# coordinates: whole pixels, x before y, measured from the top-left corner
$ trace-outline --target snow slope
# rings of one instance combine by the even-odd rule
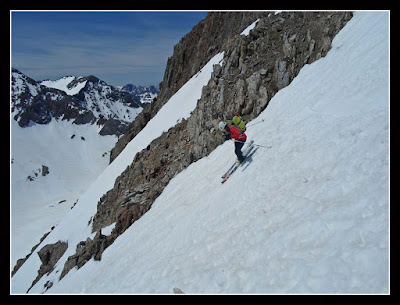
[[[245,35],[245,36],[249,35],[250,31],[250,30],[255,29],[253,28],[257,25],[255,24],[261,19],[258,19],[255,21],[244,30],[242,32],[240,35]]]
[[[12,200],[11,210],[12,230],[12,266],[14,266],[17,260],[26,256],[31,249],[50,228],[60,222],[64,215],[68,212],[79,197],[108,165],[109,161],[109,152],[114,146],[117,140],[116,136],[102,136],[98,135],[99,127],[91,124],[77,125],[69,121],[62,120],[58,121],[54,119],[48,124],[43,125],[39,124],[24,128],[20,127],[17,122],[11,119],[11,152],[12,162],[11,166]],[[49,174],[42,177],[42,165],[49,167]],[[32,180],[28,179],[28,175]]]
[[[64,91],[67,94],[71,96],[79,93],[80,90],[85,87],[87,81],[86,80],[82,82],[78,82],[76,86],[69,88],[68,85],[74,80],[82,78],[82,77],[77,78],[74,76],[67,76],[60,79],[54,81],[50,80],[47,80],[40,82],[40,84],[50,88],[53,88]]]
[[[41,293],[45,281],[53,281],[55,285],[46,293],[171,293],[176,286],[186,293],[385,293],[389,292],[388,173],[388,89],[389,85],[388,74],[388,13],[357,12],[334,40],[332,48],[326,57],[304,67],[291,84],[277,93],[262,114],[248,126],[247,136],[258,144],[271,146],[270,150],[260,147],[223,186],[220,177],[235,159],[233,142],[226,142],[208,156],[191,165],[172,180],[147,213],[130,227],[103,253],[101,262],[91,260],[80,269],[72,269],[61,282],[57,280],[66,258],[74,252],[75,246],[70,247],[50,275],[42,278],[30,292]],[[89,234],[90,227],[83,228],[77,221],[87,221],[87,216],[95,213],[94,203],[79,204],[45,241],[52,242],[68,239],[69,245],[74,245],[72,234]],[[37,255],[33,255],[12,279],[12,291],[25,293],[35,275],[33,268],[39,266]],[[85,200],[89,192],[103,192],[95,189],[102,186],[99,180],[108,177],[109,166],[87,193],[79,199]],[[114,161],[128,158],[125,151]],[[75,231],[75,221],[81,231]]]
[[[91,231],[91,227],[87,225],[91,217],[96,213],[97,203],[102,196],[114,186],[114,181],[131,163],[136,153],[147,147],[152,141],[184,118],[188,118],[196,106],[198,100],[201,96],[202,87],[207,84],[213,70],[213,65],[220,63],[223,58],[223,52],[215,56],[177,92],[172,96],[168,102],[135,138],[130,142],[117,159],[100,174],[90,187],[86,186],[87,191],[79,197],[78,203],[56,228],[52,232],[43,243],[53,243],[59,240],[66,240],[70,246],[58,264],[61,269],[69,255],[75,254],[75,245],[89,236],[92,236]],[[37,275],[37,271],[40,265],[40,262],[37,255],[34,253],[13,278],[13,282],[12,286],[13,292],[24,293],[28,290],[33,280]]]
[[[26,256],[45,233],[49,232],[50,228],[58,224],[63,217],[102,171],[109,165],[109,152],[114,146],[117,140],[117,136],[99,136],[101,126],[95,125],[74,124],[72,120],[57,120],[54,116],[60,116],[59,109],[48,104],[44,100],[63,101],[73,108],[77,107],[78,99],[66,99],[61,92],[49,91],[42,86],[46,86],[64,91],[70,95],[78,94],[80,90],[86,87],[83,93],[85,97],[79,108],[81,113],[86,113],[90,109],[96,118],[117,118],[127,123],[132,121],[143,108],[139,107],[135,108],[130,105],[129,98],[124,98],[119,91],[94,77],[78,78],[72,76],[64,77],[55,81],[43,81],[39,83],[31,79],[18,70],[12,69],[12,91],[10,124],[11,130],[11,187],[12,252],[11,266],[14,266],[17,260]],[[34,98],[35,102],[34,109],[41,114],[37,117],[28,115],[33,121],[42,123],[36,124],[31,121],[23,128],[13,119],[17,118],[20,124],[21,116],[30,112]],[[49,174],[42,177],[42,166],[49,168]]]

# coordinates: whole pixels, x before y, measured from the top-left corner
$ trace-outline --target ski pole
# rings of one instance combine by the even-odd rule
[[[261,121],[250,124],[247,125],[247,129],[249,127],[251,127],[257,124],[264,122],[265,119],[262,119]]]
[[[272,148],[272,146],[266,146],[253,143],[250,145],[253,145],[259,147],[268,148]],[[243,143],[244,144],[249,145],[251,144],[242,141],[236,140],[232,140],[235,142]]]
[[[272,146],[267,146],[256,144],[253,143],[252,145],[264,148],[272,148]]]

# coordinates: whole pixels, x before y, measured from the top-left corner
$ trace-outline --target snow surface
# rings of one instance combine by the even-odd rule
[[[75,245],[89,236],[93,237],[91,233],[91,227],[87,225],[92,216],[96,213],[97,203],[102,196],[114,186],[114,181],[131,163],[136,153],[147,147],[152,141],[180,121],[189,117],[191,112],[195,109],[198,100],[201,96],[202,87],[207,84],[213,70],[213,65],[220,63],[223,59],[223,52],[215,56],[177,92],[172,96],[168,102],[146,126],[127,146],[115,160],[101,173],[90,187],[86,187],[87,191],[80,197],[78,203],[46,239],[44,243],[52,243],[61,240],[68,241],[68,245]],[[40,261],[37,255],[33,254],[29,259],[13,278],[13,292],[24,293],[28,290],[33,280],[37,275],[37,271],[40,265]],[[57,264],[62,268],[67,258],[75,252],[75,246],[71,246]],[[18,188],[13,183],[13,191],[17,192]],[[12,257],[17,259],[22,257],[17,257],[13,252]],[[13,236],[13,250],[15,241]],[[29,245],[34,246],[29,240]],[[21,245],[23,242],[25,239],[21,239]],[[29,251],[23,255],[24,257]]]
[[[144,145],[138,134],[81,198],[77,205],[46,239],[46,244],[68,239],[68,249],[49,276],[44,276],[29,293],[43,293],[46,280],[55,283],[46,293],[172,293],[175,286],[186,293],[389,293],[388,178],[389,174],[388,73],[388,12],[356,12],[354,16],[336,37],[327,56],[303,68],[291,84],[277,93],[262,114],[248,125],[247,136],[258,144],[272,146],[268,149],[259,147],[225,184],[221,186],[220,177],[235,159],[233,143],[227,142],[174,177],[146,214],[125,231],[103,254],[101,261],[91,260],[78,270],[74,268],[59,282],[59,275],[68,256],[74,254],[76,243],[90,235],[89,218],[95,214],[97,199],[111,187],[119,171],[132,161],[135,150],[132,145]],[[34,253],[12,279],[12,292],[25,293],[36,276],[40,261]],[[178,114],[183,102],[172,104],[174,96],[160,111]],[[157,115],[150,123],[162,130],[170,118]]]
[[[255,21],[244,30],[240,35],[245,35],[245,36],[249,35],[250,31],[250,30],[255,29],[253,28],[257,25],[255,24],[261,19],[258,19]]]
[[[42,125],[31,122],[29,128],[22,128],[10,116],[11,138],[11,150],[12,202],[11,206],[12,214],[12,252],[11,265],[14,266],[17,260],[26,256],[39,241],[44,234],[50,231],[51,227],[56,226],[78,199],[109,164],[109,153],[117,141],[117,136],[99,136],[101,126],[88,124],[82,125],[73,124],[72,121],[66,121],[53,119],[49,124]],[[121,102],[109,100],[106,96],[111,93],[111,87],[102,82],[96,85],[90,83],[85,95],[86,108],[92,111],[95,117],[113,117],[130,123],[142,111],[143,107],[133,108]],[[77,94],[87,83],[80,77],[67,76],[55,81],[44,81],[39,84],[65,91],[69,95]],[[32,85],[25,75],[13,71],[13,82],[12,94],[18,96],[28,88],[33,97],[38,94],[38,85]],[[47,176],[42,177],[42,165],[47,166],[50,172]],[[67,88],[73,80],[81,80],[72,88]],[[56,99],[59,94],[54,94]]]
[[[14,266],[17,260],[26,256],[45,233],[49,231],[52,226],[56,225],[71,208],[81,194],[85,192],[98,176],[109,164],[109,153],[117,141],[117,136],[102,136],[98,135],[99,127],[91,124],[77,125],[69,121],[53,119],[49,124],[44,125],[38,124],[22,129],[15,120],[11,120],[12,135],[11,140],[11,155],[12,159],[11,172],[12,187],[11,191],[12,201],[11,209],[12,213],[12,266]],[[42,165],[49,167],[49,175],[42,176]],[[28,176],[32,177],[33,181],[28,180]]]
[[[50,80],[46,80],[41,82],[40,84],[45,86],[51,88],[57,89],[63,91],[67,94],[71,96],[79,93],[80,90],[85,87],[85,85],[87,81],[77,83],[77,85],[71,88],[67,88],[69,84],[77,78],[73,76],[67,76],[55,81]],[[78,79],[81,78],[80,76]]]

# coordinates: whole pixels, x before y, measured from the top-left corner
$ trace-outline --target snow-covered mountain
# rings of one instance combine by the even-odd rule
[[[148,212],[130,226],[103,251],[101,259],[89,258],[84,264],[64,272],[65,266],[81,256],[84,246],[96,237],[107,240],[119,220],[94,234],[91,225],[101,198],[114,187],[117,178],[129,167],[145,173],[146,169],[134,156],[143,150],[161,149],[153,140],[184,119],[191,118],[200,96],[208,92],[202,87],[210,80],[210,87],[217,87],[222,74],[230,69],[225,59],[236,54],[219,53],[215,56],[175,94],[170,99],[81,196],[77,204],[45,239],[43,245],[64,244],[56,250],[56,246],[47,248],[47,260],[37,255],[44,248],[41,244],[12,278],[12,293],[82,293],[171,293],[178,291],[193,293],[384,293],[390,292],[389,273],[389,196],[388,192],[389,160],[389,107],[388,12],[356,12],[353,17],[336,36],[326,57],[304,66],[290,84],[276,93],[258,117],[248,123],[247,136],[261,146],[252,155],[224,185],[219,178],[235,160],[233,143],[228,141],[172,178]],[[285,83],[286,62],[278,61],[275,75],[265,70],[255,70],[246,81],[252,86],[255,78],[275,76],[281,84]],[[54,267],[38,279],[38,270],[56,256]],[[293,48],[289,41],[297,39],[294,35],[286,37],[285,51],[289,54]],[[143,194],[146,185],[132,189],[130,194]],[[209,126],[208,136],[217,137],[216,126]],[[122,204],[142,205],[125,200]],[[279,15],[273,22],[279,26],[280,19]],[[256,39],[256,35],[249,30],[249,37]],[[228,91],[235,85],[227,83]]]
[[[143,108],[139,100],[129,93],[120,91],[95,77],[65,77],[58,80],[37,82],[16,69],[12,69],[11,98],[11,172],[12,194],[12,233],[13,237],[12,250],[13,254],[12,259],[13,264],[19,259],[25,257],[44,234],[57,224],[76,202],[79,197],[108,165],[111,151],[119,136],[125,132],[128,125]]]
[[[74,95],[78,94],[80,90],[84,88],[87,81],[84,77],[66,76],[54,81],[50,80],[45,80],[40,82],[40,84],[50,88],[54,88],[63,91],[67,94],[70,95]]]
[[[47,124],[53,119],[71,120],[75,124],[97,123],[101,125],[105,124],[108,120],[112,120],[114,128],[112,130],[106,125],[101,135],[115,134],[120,135],[126,131],[127,126],[142,110],[143,106],[139,100],[133,95],[106,84],[105,82],[93,76],[81,77],[65,77],[55,81],[48,80],[40,82],[36,82],[19,71],[13,68],[12,71],[12,86],[11,90],[12,94],[12,113],[13,117],[22,128],[34,123],[41,124]],[[115,120],[118,120],[119,124],[114,124]]]
[[[141,103],[150,103],[154,100],[153,99],[157,97],[159,93],[159,91],[156,87],[152,86],[136,86],[132,84],[128,84],[122,87],[121,86],[121,90],[129,92],[134,95],[140,99]]]

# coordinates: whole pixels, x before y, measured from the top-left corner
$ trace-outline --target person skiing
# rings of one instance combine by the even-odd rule
[[[240,163],[245,159],[241,150],[245,143],[247,138],[246,134],[243,132],[246,130],[245,125],[242,119],[238,116],[234,116],[228,119],[228,123],[223,121],[219,122],[219,130],[224,132],[224,136],[226,140],[233,139],[235,142],[235,153],[238,159],[239,163]]]

